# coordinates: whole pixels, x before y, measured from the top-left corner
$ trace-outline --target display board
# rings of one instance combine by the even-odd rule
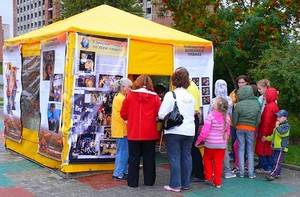
[[[69,134],[70,136],[69,141],[70,147],[68,159],[70,163],[80,163],[106,161],[114,161],[116,150],[116,141],[111,136],[111,121],[112,103],[115,93],[113,89],[115,81],[120,79],[125,76],[127,67],[127,39],[110,38],[104,37],[85,35],[78,34],[77,39],[75,62],[73,70],[75,79],[73,88],[74,92],[72,107],[72,127]]]
[[[199,109],[201,117],[200,125],[206,117],[212,96],[213,70],[212,66],[213,64],[213,53],[212,46],[190,45],[175,45],[175,49],[174,66],[175,69],[179,67],[184,67],[188,70],[190,79],[196,84],[199,89],[200,93],[200,109]]]
[[[4,130],[4,136],[8,138],[17,142],[21,141],[22,132],[21,123],[21,117],[20,98],[22,90],[21,75],[21,53],[19,44],[10,46],[4,47],[3,56],[4,54],[3,67],[3,75],[4,77],[3,82],[4,86],[3,89],[5,91],[4,102],[4,121],[5,125]]]

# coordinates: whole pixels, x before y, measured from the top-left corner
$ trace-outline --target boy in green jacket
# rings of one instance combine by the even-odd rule
[[[272,145],[272,151],[273,163],[271,173],[266,177],[269,181],[273,181],[274,179],[279,177],[281,173],[282,162],[284,157],[284,153],[289,151],[288,150],[288,146],[290,130],[290,126],[287,121],[288,113],[286,110],[283,109],[276,113],[277,119],[276,126],[273,131],[273,134],[269,136],[264,136],[262,137],[262,141],[270,141]]]

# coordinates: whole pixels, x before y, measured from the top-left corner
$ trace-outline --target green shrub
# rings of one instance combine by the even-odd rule
[[[278,104],[280,108],[284,108],[290,112],[299,113],[300,105],[300,74],[300,56],[297,54],[300,54],[300,45],[293,43],[289,43],[288,45],[282,46],[277,46],[265,51],[264,52],[261,59],[258,63],[258,66],[250,71],[250,75],[251,73],[256,81],[265,78],[271,81],[271,85],[276,88],[279,92]]]

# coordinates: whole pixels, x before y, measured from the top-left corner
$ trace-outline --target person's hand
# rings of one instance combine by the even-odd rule
[[[200,148],[198,147],[203,147],[205,143],[206,142],[202,141],[199,143],[196,142],[195,145],[195,147]]]
[[[263,141],[261,142],[265,142],[266,140],[266,136],[262,136],[261,140]]]

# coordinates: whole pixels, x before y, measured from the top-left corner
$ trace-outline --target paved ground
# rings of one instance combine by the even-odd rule
[[[143,186],[142,175],[141,170],[140,185],[138,188],[131,188],[126,186],[126,182],[117,182],[111,180],[112,175],[111,171],[88,173],[66,174],[44,167],[32,162],[13,152],[4,148],[3,137],[3,113],[0,108],[0,197],[31,197],[35,196],[39,197],[60,196],[66,196],[79,197],[83,196],[90,197],[98,196],[105,197],[137,197],[141,196],[154,197],[181,197],[212,196],[222,196],[227,197],[238,196],[246,197],[250,196],[263,197],[293,197],[300,196],[300,171],[287,168],[283,169],[282,177],[272,182],[265,181],[265,175],[258,175],[256,179],[242,178],[238,178],[223,180],[223,187],[219,189],[214,187],[208,186],[203,183],[192,183],[190,190],[178,193],[167,192],[163,190],[163,186],[168,184],[169,174],[169,169],[166,155],[158,153],[156,158],[157,164],[157,177],[155,185],[152,187]]]

